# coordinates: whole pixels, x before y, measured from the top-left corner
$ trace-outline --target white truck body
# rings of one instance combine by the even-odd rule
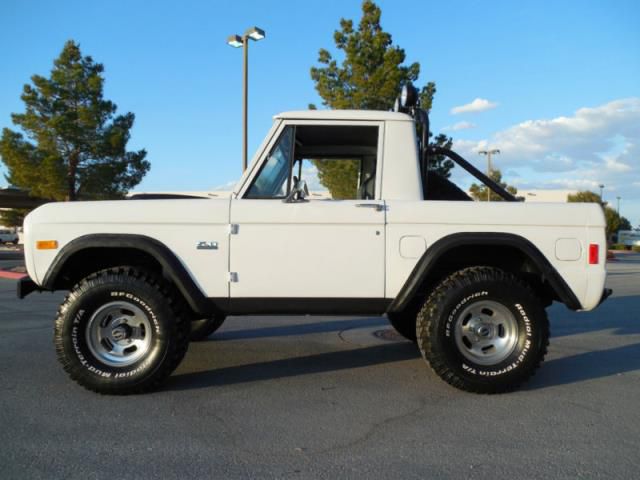
[[[401,113],[349,111],[303,111],[276,115],[273,127],[233,192],[226,198],[215,197],[200,199],[58,203],[44,205],[30,214],[25,221],[25,257],[30,277],[41,286],[54,259],[69,242],[89,234],[135,234],[150,237],[162,243],[175,254],[205,297],[212,298],[331,298],[394,299],[408,279],[417,263],[431,245],[450,235],[471,232],[504,233],[522,237],[533,243],[566,282],[584,311],[596,307],[602,296],[605,279],[605,221],[600,207],[594,204],[530,204],[518,202],[467,202],[423,200],[417,157],[415,131],[412,117]],[[379,130],[375,198],[368,200],[311,200],[307,202],[289,203],[272,199],[246,199],[245,195],[276,141],[288,125],[376,126]],[[39,240],[56,240],[59,248],[51,250],[39,250],[34,247]],[[589,264],[589,247],[592,243],[600,248],[597,264]],[[197,249],[199,242],[215,242],[216,249]]]

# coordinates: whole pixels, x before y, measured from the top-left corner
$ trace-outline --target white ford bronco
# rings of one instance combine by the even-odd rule
[[[595,204],[528,204],[518,200],[454,152],[427,144],[428,117],[415,100],[415,90],[407,85],[397,111],[305,111],[280,114],[238,184],[230,193],[205,196],[141,195],[128,200],[46,204],[33,211],[24,222],[26,263],[29,275],[17,284],[20,298],[34,291],[70,290],[55,319],[55,346],[59,360],[72,379],[92,391],[113,394],[143,392],[159,386],[183,360],[189,341],[207,336],[220,326],[227,315],[291,314],[386,315],[397,331],[418,346],[425,360],[446,383],[470,392],[489,393],[511,391],[532,375],[546,354],[550,332],[545,308],[557,300],[573,310],[592,310],[611,293],[605,289],[605,221],[601,207]],[[430,165],[443,154],[506,200],[501,202],[476,202]]]

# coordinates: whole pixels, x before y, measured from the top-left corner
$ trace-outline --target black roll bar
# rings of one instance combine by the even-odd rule
[[[506,201],[515,202],[520,201],[519,199],[505,189],[500,185],[475,167],[454,151],[438,146],[428,146],[427,151],[427,158],[431,155],[442,155],[446,156],[463,168],[469,173],[479,180],[484,183],[493,191]]]

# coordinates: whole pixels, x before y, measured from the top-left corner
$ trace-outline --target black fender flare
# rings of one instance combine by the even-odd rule
[[[582,308],[577,297],[562,277],[549,261],[534,244],[525,238],[515,234],[492,232],[464,232],[449,235],[438,240],[430,247],[426,251],[414,267],[408,278],[389,308],[388,313],[401,312],[415,296],[423,281],[441,258],[454,248],[465,246],[506,246],[516,248],[529,258],[542,274],[544,278],[555,292],[559,299],[571,310],[577,310]]]
[[[151,256],[161,265],[163,275],[174,284],[194,312],[206,316],[218,313],[218,309],[203,293],[185,267],[173,252],[163,243],[153,238],[144,235],[130,234],[88,234],[77,238],[65,245],[56,256],[50,266],[42,282],[41,289],[46,290],[54,290],[57,278],[61,275],[68,260],[81,251],[92,248],[103,248],[110,249],[125,248],[139,250]]]

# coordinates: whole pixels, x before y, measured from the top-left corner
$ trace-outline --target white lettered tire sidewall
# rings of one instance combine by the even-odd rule
[[[442,282],[430,295],[418,316],[418,342],[423,356],[439,376],[456,388],[479,393],[499,393],[513,390],[532,375],[544,359],[549,337],[548,320],[542,304],[529,286],[514,275],[492,267],[470,267],[453,274]],[[468,351],[463,353],[456,339],[456,325],[466,309],[475,302],[490,304],[494,302],[511,315],[517,329],[517,335],[512,350],[505,349],[505,356],[494,363],[473,361]]]
[[[176,332],[176,323],[180,320],[171,305],[169,298],[159,287],[157,283],[133,272],[121,272],[105,271],[91,276],[79,283],[71,292],[62,306],[56,324],[55,340],[59,358],[65,369],[74,380],[89,389],[103,393],[132,393],[145,390],[157,383],[169,374],[175,367],[186,351],[186,343],[175,365],[167,366],[168,356],[176,356],[176,343],[180,340]],[[125,302],[139,308],[146,315],[151,327],[151,338],[149,347],[144,355],[132,363],[122,366],[109,365],[92,353],[86,334],[90,320],[96,311],[111,302]],[[188,321],[184,320],[186,330],[183,335],[188,335]]]
[[[541,342],[540,333],[533,325],[529,311],[535,311],[535,305],[520,296],[516,297],[509,291],[503,291],[498,295],[498,286],[489,283],[463,289],[453,295],[443,306],[443,311],[445,320],[442,325],[443,331],[438,332],[438,336],[443,339],[444,343],[442,353],[447,359],[460,376],[466,377],[472,380],[493,377],[502,377],[508,383],[510,375],[521,369],[527,369],[530,363],[537,364],[537,351]],[[509,310],[517,321],[518,336],[513,352],[505,359],[494,365],[482,365],[474,362],[464,356],[456,344],[454,332],[456,323],[460,321],[460,313],[473,302],[491,301],[501,304]]]

